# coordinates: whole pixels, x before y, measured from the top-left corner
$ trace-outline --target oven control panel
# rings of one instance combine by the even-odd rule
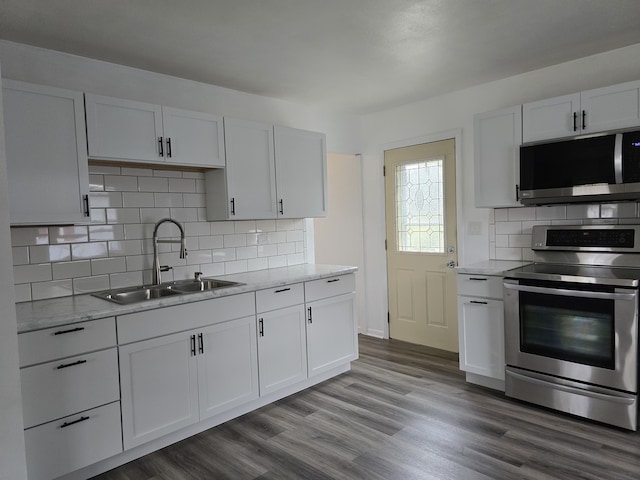
[[[633,229],[615,230],[608,229],[580,230],[547,230],[546,245],[551,246],[576,247],[612,247],[633,248],[635,239],[634,236],[635,231]]]

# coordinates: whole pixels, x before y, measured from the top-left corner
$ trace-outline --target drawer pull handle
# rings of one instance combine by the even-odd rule
[[[335,279],[327,280],[327,283],[339,282],[341,280],[338,278]]]
[[[61,430],[62,428],[66,428],[68,427],[90,419],[91,418],[87,416],[83,416],[78,419],[70,422],[65,422],[60,426]]]
[[[264,320],[265,319],[261,318],[259,320],[259,335],[260,337],[264,337]]]
[[[485,301],[479,301],[471,300],[470,303],[475,304],[479,304],[486,305],[489,303]]]
[[[488,278],[476,277],[469,277],[469,280],[474,281],[486,281],[487,279]]]
[[[87,360],[79,360],[77,361],[72,363],[66,364],[62,364],[56,367],[58,370],[66,368],[83,364],[87,363]]]
[[[204,346],[203,337],[203,333],[199,333],[201,334],[198,334],[198,341],[199,345],[198,350],[200,354],[203,354],[204,352]]]
[[[59,335],[76,332],[85,330],[85,327],[77,327],[72,329],[56,331],[54,334],[55,336]]]
[[[290,288],[285,288],[283,289],[275,290],[275,293],[280,293],[284,292],[289,291],[292,289]]]
[[[312,307],[308,307],[308,323],[311,324],[313,323],[312,318]]]
[[[196,355],[196,337],[195,335],[191,335],[190,337],[191,347],[191,355],[194,356]]]

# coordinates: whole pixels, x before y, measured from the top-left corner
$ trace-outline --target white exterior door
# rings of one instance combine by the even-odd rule
[[[278,199],[278,218],[288,218],[323,217],[327,215],[327,181],[326,138],[325,134],[284,127],[276,126],[274,132],[276,168],[276,180]]]
[[[260,388],[260,395],[262,396],[303,380],[307,378],[307,358],[304,304],[258,314],[258,349]]]
[[[131,448],[197,422],[199,418],[198,405],[198,393],[197,362],[193,350],[192,332],[184,332],[119,347],[122,415],[124,445],[125,449]]]
[[[440,141],[385,151],[385,164],[388,288],[390,337],[396,339],[451,351],[458,351],[458,339],[455,266],[457,259],[456,227],[455,158],[455,140]]]
[[[162,113],[165,142],[165,158],[169,163],[209,167],[225,167],[223,120],[221,116],[166,107],[162,107]]]
[[[227,194],[230,204],[230,219],[238,220],[245,219],[276,219],[276,193],[273,130],[272,125],[236,119],[224,118],[225,134]]]
[[[124,161],[159,162],[166,161],[163,132],[161,106],[134,101],[89,94],[85,94],[86,106],[87,133],[89,157],[100,159],[116,159]]]
[[[251,400],[258,398],[258,370],[256,348],[257,343],[255,317],[251,316],[218,324],[205,328],[197,334],[199,403],[201,420]]]

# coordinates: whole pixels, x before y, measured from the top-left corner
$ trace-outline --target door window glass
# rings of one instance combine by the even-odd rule
[[[395,173],[396,185],[396,213],[397,247],[399,252],[444,253],[444,188],[443,159],[439,158],[397,165]]]

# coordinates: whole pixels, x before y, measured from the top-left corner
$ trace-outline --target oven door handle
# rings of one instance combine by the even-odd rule
[[[618,403],[622,404],[629,405],[635,402],[635,396],[630,395],[628,396],[601,393],[585,389],[562,384],[561,383],[551,382],[514,372],[508,369],[505,371],[506,375],[522,381],[527,382],[570,393],[576,394],[610,402]]]
[[[552,288],[533,286],[504,283],[504,287],[507,289],[526,292],[576,297],[602,299],[621,300],[633,300],[637,297],[637,292],[631,293],[621,293],[599,292],[556,288]]]

